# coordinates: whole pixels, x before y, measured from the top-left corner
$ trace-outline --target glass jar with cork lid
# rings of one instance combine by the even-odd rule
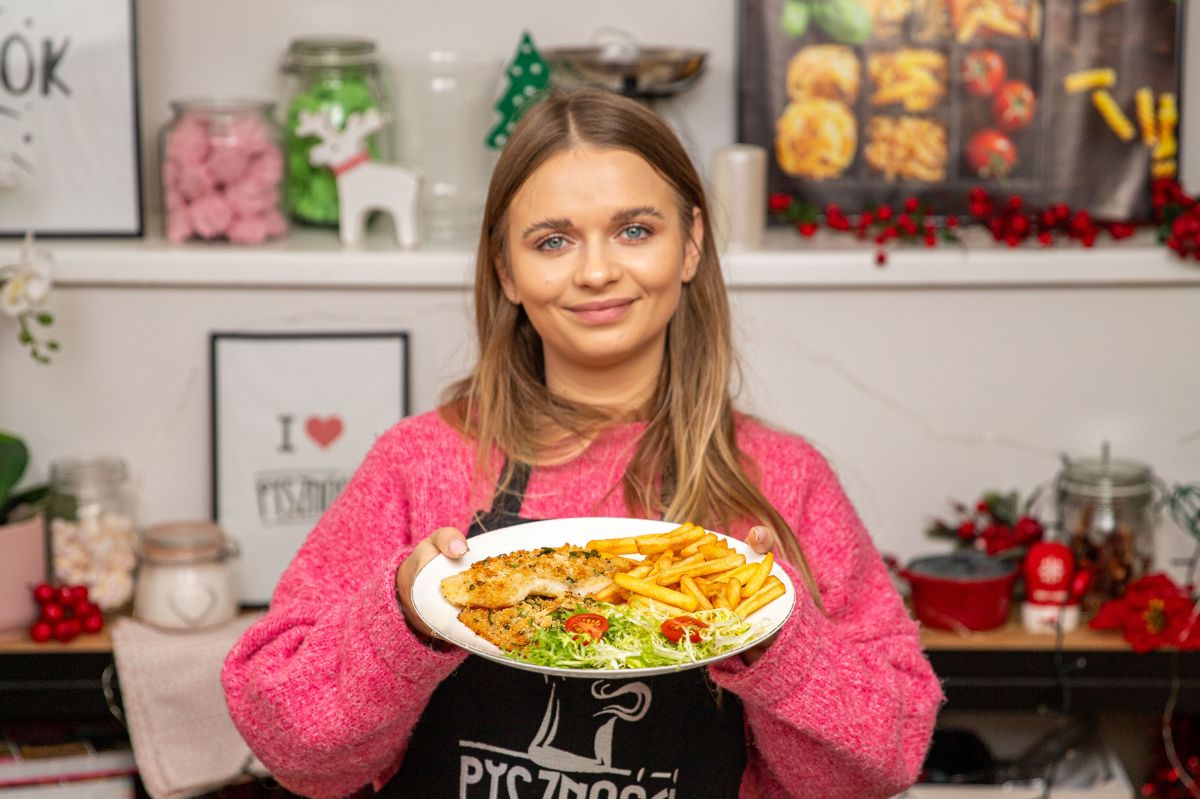
[[[136,563],[135,542],[134,492],[128,468],[124,460],[116,457],[83,457],[55,460],[50,467],[49,493],[46,511],[51,579],[61,585],[85,585],[89,590],[89,598],[107,613],[125,607],[132,597]]]
[[[1067,461],[1055,481],[1059,526],[1063,540],[1074,552],[1079,569],[1092,572],[1091,587],[1082,599],[1083,611],[1093,613],[1105,601],[1123,596],[1126,586],[1149,572],[1154,561],[1155,534],[1167,490],[1148,465],[1136,461],[1112,458],[1106,442],[1100,457]]]
[[[335,36],[301,37],[292,41],[284,58],[281,69],[287,80],[284,129],[286,163],[284,192],[285,204],[293,220],[308,225],[336,227],[340,218],[336,176],[329,166],[314,166],[309,161],[309,150],[318,143],[318,138],[298,133],[301,111],[317,114],[327,113],[333,126],[341,130],[351,114],[375,109],[387,120],[392,119],[392,104],[390,92],[383,77],[375,43],[369,39]],[[372,160],[391,162],[394,158],[393,126],[389,122],[367,139],[367,150]]]
[[[144,529],[139,546],[140,561],[133,611],[134,616],[141,621],[160,628],[178,630],[202,629],[220,624],[234,617],[238,608],[232,560],[239,554],[235,543],[228,539],[218,525],[205,521],[182,521],[154,525]]]

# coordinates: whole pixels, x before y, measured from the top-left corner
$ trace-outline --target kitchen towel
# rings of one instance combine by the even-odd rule
[[[226,707],[220,676],[223,660],[241,634],[261,614],[246,614],[206,631],[166,632],[127,618],[119,618],[112,631],[114,657],[129,735],[142,782],[152,799],[184,799],[211,791],[248,775],[263,776],[267,774],[237,731]]]

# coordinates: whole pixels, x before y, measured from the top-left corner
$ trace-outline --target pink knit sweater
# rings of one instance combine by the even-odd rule
[[[412,730],[434,689],[465,657],[464,651],[436,652],[419,643],[405,623],[394,594],[394,574],[417,542],[441,526],[468,527],[472,511],[473,448],[433,413],[405,419],[380,437],[347,487],[317,525],[277,586],[268,614],[248,630],[228,655],[222,675],[231,716],[253,750],[287,789],[316,797],[342,796],[395,772]],[[761,489],[799,535],[827,607],[825,615],[804,595],[773,645],[752,667],[733,657],[710,667],[711,679],[743,700],[748,752],[740,796],[858,799],[893,796],[916,780],[943,694],[921,650],[915,623],[909,618],[866,531],[824,458],[802,439],[740,417],[738,444],[761,468]],[[643,425],[631,423],[605,435],[579,457],[558,466],[534,468],[522,512],[527,517],[626,516],[619,483]]]

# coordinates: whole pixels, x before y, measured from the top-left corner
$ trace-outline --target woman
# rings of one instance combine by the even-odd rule
[[[475,290],[480,359],[468,377],[450,389],[439,411],[403,420],[380,438],[342,494],[317,525],[276,588],[270,610],[230,652],[223,676],[230,711],[249,744],[286,788],[315,796],[341,796],[369,783],[386,795],[412,797],[888,797],[914,782],[942,695],[880,558],[826,461],[802,438],[774,430],[732,410],[729,312],[702,185],[676,137],[653,113],[617,95],[592,90],[552,95],[527,111],[494,169],[481,232]],[[773,548],[797,586],[809,586],[777,637],[744,657],[661,677],[620,681],[548,678],[472,656],[435,640],[412,610],[411,585],[420,567],[438,554],[461,558],[473,535],[534,518],[621,516],[688,520],[746,538],[759,552]]]

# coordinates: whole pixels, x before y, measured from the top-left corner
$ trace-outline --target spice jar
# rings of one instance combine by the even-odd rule
[[[390,95],[382,79],[374,42],[364,39],[340,37],[307,37],[292,40],[281,68],[288,81],[284,136],[286,156],[284,203],[293,220],[311,225],[336,226],[340,217],[335,173],[327,166],[314,166],[309,161],[309,150],[320,141],[316,136],[297,134],[300,112],[329,113],[332,124],[341,130],[352,113],[376,109],[385,119],[385,126],[367,139],[367,150],[372,160],[390,161],[394,158]]]
[[[1085,612],[1094,612],[1103,602],[1123,595],[1127,584],[1143,576],[1150,570],[1154,555],[1154,537],[1165,489],[1147,464],[1111,458],[1106,443],[1099,459],[1085,459],[1067,463],[1056,479],[1056,492],[1060,529],[1064,540],[1074,551],[1078,569],[1092,572],[1092,583],[1081,603]]]
[[[136,562],[135,549],[134,498],[128,469],[124,461],[113,457],[63,459],[51,463],[47,519],[51,576],[59,584],[88,586],[90,599],[103,610],[110,611],[123,607],[132,597]]]
[[[149,527],[143,532],[140,545],[140,563],[133,609],[134,616],[141,621],[160,628],[181,630],[200,629],[223,623],[236,616],[237,604],[231,560],[237,555],[236,545],[227,539],[219,526],[209,522],[174,522]]]
[[[238,244],[256,244],[283,235],[288,229],[281,207],[283,164],[279,127],[272,117],[273,103],[254,100],[216,97],[176,101],[171,104],[173,115],[161,132],[160,147],[164,237],[177,243],[192,239],[226,240]]]

